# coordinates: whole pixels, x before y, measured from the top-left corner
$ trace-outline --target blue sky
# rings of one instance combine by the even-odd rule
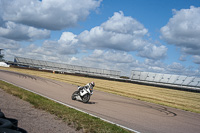
[[[5,60],[13,60],[15,56],[25,57],[35,59],[45,60],[64,63],[105,69],[120,70],[122,75],[130,76],[131,70],[136,70],[152,72],[179,74],[191,76],[200,76],[200,1],[198,0],[108,0],[99,1],[95,0],[45,0],[41,1],[35,0],[0,0],[0,48],[4,48]]]

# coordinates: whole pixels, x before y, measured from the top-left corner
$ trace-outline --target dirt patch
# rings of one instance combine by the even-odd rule
[[[5,92],[0,88],[0,107],[1,111],[5,114],[5,116],[9,118],[13,118],[18,120],[18,127],[25,129],[28,133],[57,133],[55,132],[64,133],[79,133],[83,131],[76,131],[74,128],[70,127],[65,123],[61,120],[57,118],[57,117],[46,112],[41,110],[36,109],[30,104],[29,103],[22,100]]]

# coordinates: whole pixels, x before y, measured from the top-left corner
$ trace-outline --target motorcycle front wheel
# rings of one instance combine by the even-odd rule
[[[75,91],[72,95],[72,97],[71,95],[72,100],[76,100],[76,96],[78,95],[79,91]]]
[[[89,102],[90,98],[90,96],[91,95],[87,94],[83,96],[82,99],[83,103],[85,103]]]

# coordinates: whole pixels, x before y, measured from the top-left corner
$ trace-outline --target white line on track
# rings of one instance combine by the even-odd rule
[[[8,83],[21,88],[28,91],[36,94],[51,100],[57,102],[58,103],[74,109],[81,112],[88,114],[91,116],[98,118],[109,123],[114,124],[118,126],[128,130],[136,133],[141,133],[137,131],[127,127],[121,125],[110,121],[105,119],[89,113],[84,111],[72,106],[57,100],[51,98],[42,94],[36,92],[23,87],[15,84],[8,81],[6,81],[2,79],[0,79],[0,80]]]

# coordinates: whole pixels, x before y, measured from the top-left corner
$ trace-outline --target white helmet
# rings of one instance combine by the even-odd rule
[[[96,84],[92,81],[90,84],[94,87],[95,85]]]

